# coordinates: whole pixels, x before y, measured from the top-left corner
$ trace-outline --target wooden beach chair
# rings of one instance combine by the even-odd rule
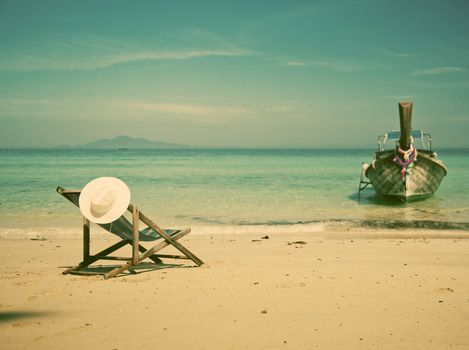
[[[125,263],[103,274],[105,279],[114,277],[123,272],[128,271],[132,272],[134,267],[138,266],[147,258],[156,263],[162,263],[162,258],[181,259],[188,259],[193,261],[196,265],[201,266],[204,262],[177,241],[186,235],[190,232],[190,228],[182,229],[162,229],[140,211],[136,205],[128,204],[128,211],[132,213],[132,222],[122,215],[120,218],[111,223],[105,224],[98,224],[104,229],[118,236],[121,240],[96,254],[90,255],[90,222],[87,218],[83,217],[83,260],[77,265],[62,272],[64,274],[100,274],[95,272],[90,272],[86,268],[93,263],[99,260],[123,260]],[[60,194],[78,207],[79,203],[80,190],[67,190],[59,186],[56,190]],[[108,255],[128,244],[132,246],[132,257],[120,257]],[[161,250],[168,246],[172,246],[182,253],[182,255],[156,254]],[[160,242],[148,249],[142,246],[139,242],[159,241]],[[139,224],[141,220],[147,227],[139,231]]]

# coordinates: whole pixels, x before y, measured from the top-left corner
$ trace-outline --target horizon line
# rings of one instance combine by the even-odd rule
[[[237,146],[233,145],[219,146],[198,146],[182,145],[178,147],[98,147],[66,146],[50,146],[46,147],[24,146],[20,146],[10,147],[0,146],[0,150],[52,150],[67,151],[86,150],[90,151],[97,150],[101,151],[106,150],[112,151],[119,150],[125,151],[126,150],[191,150],[236,150],[308,150],[325,149],[348,150],[362,150],[377,149],[376,145],[370,146],[372,145],[339,145],[335,146],[331,145],[307,146]],[[438,147],[438,150],[469,150],[469,146],[454,147],[450,146],[444,146],[442,147]]]

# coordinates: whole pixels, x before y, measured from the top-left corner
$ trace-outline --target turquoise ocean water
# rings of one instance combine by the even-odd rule
[[[143,212],[163,226],[191,226],[195,231],[200,230],[240,232],[247,229],[274,228],[281,231],[313,230],[325,222],[351,222],[368,225],[387,226],[428,222],[423,226],[452,227],[452,223],[469,223],[469,150],[439,150],[439,158],[443,160],[449,171],[437,193],[428,200],[408,204],[386,201],[376,196],[371,188],[364,191],[361,202],[357,200],[357,190],[362,161],[370,162],[373,149],[353,150],[321,149],[277,150],[270,149],[254,150],[192,149],[165,150],[0,150],[0,229],[4,232],[14,228],[58,228],[76,225],[78,232],[81,222],[79,210],[54,191],[59,185],[69,189],[79,189],[94,178],[102,176],[118,177],[127,183],[132,193],[132,202],[137,203]]]

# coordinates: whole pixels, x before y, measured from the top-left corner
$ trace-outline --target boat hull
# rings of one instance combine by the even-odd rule
[[[399,199],[405,201],[412,201],[421,200],[430,197],[435,193],[444,177],[447,173],[447,169],[440,160],[436,159],[435,153],[423,150],[418,150],[418,155],[413,167],[411,173],[407,175],[404,181],[402,180],[401,167],[393,161],[395,154],[393,150],[375,153],[375,159],[367,169],[365,174],[378,194],[384,196]]]

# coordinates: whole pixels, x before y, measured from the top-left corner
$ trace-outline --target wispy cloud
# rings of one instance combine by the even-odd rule
[[[462,72],[466,71],[466,69],[462,67],[452,66],[445,66],[443,67],[437,67],[426,69],[417,69],[410,73],[411,76],[417,76],[436,75]]]
[[[322,68],[335,71],[342,72],[353,72],[361,70],[361,66],[352,62],[336,60],[331,59],[315,60],[293,60],[275,59],[275,61],[281,61],[277,64],[284,66],[299,67],[309,67]]]
[[[182,96],[159,96],[153,99],[103,98],[87,96],[76,96],[72,98],[38,98],[22,96],[0,95],[0,114],[12,116],[27,116],[32,118],[39,115],[63,118],[66,110],[66,118],[73,118],[88,119],[91,114],[94,118],[119,120],[131,117],[154,118],[167,118],[210,123],[220,123],[249,118],[254,119],[264,117],[292,116],[299,111],[296,101],[282,101],[281,99],[267,100],[255,98],[251,99],[215,99],[208,101],[189,100]]]
[[[163,116],[169,116],[184,119],[213,123],[225,122],[241,118],[256,118],[264,116],[288,116],[299,112],[297,106],[290,103],[278,102],[280,103],[272,102],[267,103],[261,100],[251,101],[251,103],[245,103],[233,101],[231,104],[215,102],[204,103],[202,104],[195,103],[158,101],[131,100],[123,101],[112,101],[108,101],[109,105],[121,110],[125,108],[136,113],[140,113]]]
[[[391,100],[398,101],[408,101],[413,100],[418,97],[420,97],[423,95],[418,95],[412,94],[414,95],[394,95],[378,96],[377,99]]]
[[[389,56],[397,58],[407,58],[412,56],[411,54],[402,52],[398,52],[394,51],[384,48],[377,48],[377,50],[378,52],[387,56]]]
[[[56,107],[63,106],[63,101],[54,99],[40,99],[13,97],[4,97],[0,96],[0,109],[12,109],[25,108],[23,107],[30,108],[35,108],[43,106],[50,107]]]
[[[116,64],[137,62],[140,61],[165,60],[185,60],[194,58],[216,56],[243,56],[249,54],[245,51],[234,51],[218,50],[206,50],[184,51],[144,51],[129,53],[116,54],[107,56],[95,61],[96,62],[83,69],[93,69],[109,67]]]
[[[289,61],[284,64],[284,65],[289,66],[306,66],[307,64],[306,62],[298,61]]]
[[[118,103],[122,107],[134,110],[154,112],[165,114],[177,115],[183,117],[195,118],[200,121],[225,121],[230,118],[237,116],[244,115],[251,111],[245,107],[233,106],[207,105],[197,104],[175,103],[156,103],[141,101],[127,101],[129,102]]]
[[[125,40],[113,39],[92,35],[62,35],[35,43],[9,43],[7,48],[0,54],[0,70],[34,71],[49,70],[94,70],[108,67],[118,64],[131,63],[143,61],[172,60],[184,60],[207,57],[227,56],[246,56],[253,53],[212,34],[201,31],[188,31],[147,42],[138,42],[129,39]]]

